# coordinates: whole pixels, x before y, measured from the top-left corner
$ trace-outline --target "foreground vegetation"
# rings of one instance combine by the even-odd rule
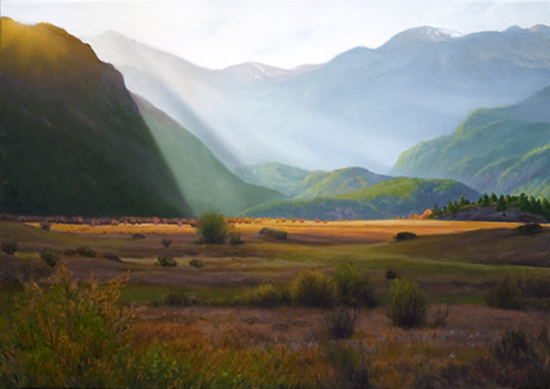
[[[3,269],[0,292],[0,387],[92,387],[273,388],[341,387],[346,388],[446,388],[547,387],[550,375],[547,361],[550,353],[544,325],[548,323],[550,272],[524,263],[548,260],[542,250],[548,233],[546,228],[533,235],[518,234],[514,229],[475,231],[446,235],[424,235],[432,226],[454,228],[465,223],[428,221],[396,221],[371,228],[350,222],[333,226],[308,222],[278,226],[295,232],[301,228],[322,241],[311,245],[309,234],[289,233],[289,241],[263,241],[251,234],[262,227],[254,224],[238,225],[244,245],[197,245],[197,228],[173,226],[130,226],[97,227],[99,232],[60,233],[56,224],[49,231],[38,227],[0,223],[0,235],[18,243],[14,254],[0,253]],[[516,256],[516,263],[488,263],[485,256],[504,242],[513,245],[505,249]],[[356,228],[367,236],[344,244],[349,228]],[[175,267],[154,266],[160,257],[175,259]],[[453,242],[477,251],[478,257],[454,249]],[[397,232],[414,231],[414,238],[397,241]],[[376,235],[394,224],[396,228],[385,235]],[[323,238],[322,229],[331,230],[332,238]],[[101,281],[87,280],[92,270]],[[368,235],[384,237],[372,244]],[[94,256],[82,255],[93,250]]]

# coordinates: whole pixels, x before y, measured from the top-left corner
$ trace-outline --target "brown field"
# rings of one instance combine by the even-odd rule
[[[195,338],[207,342],[213,349],[254,350],[270,347],[288,347],[297,350],[303,347],[320,347],[328,339],[323,322],[328,310],[293,306],[258,308],[236,303],[259,285],[275,282],[289,284],[301,269],[318,269],[330,275],[340,261],[350,261],[370,276],[382,306],[361,311],[354,336],[342,342],[368,356],[373,385],[380,388],[413,388],[420,372],[437,376],[439,369],[452,364],[463,365],[488,355],[488,350],[506,330],[519,329],[535,333],[547,324],[550,316],[546,310],[504,310],[484,305],[483,295],[503,274],[518,275],[528,270],[550,275],[550,248],[549,229],[535,236],[519,236],[512,230],[520,224],[421,220],[388,220],[317,223],[267,222],[235,225],[245,243],[237,246],[224,245],[208,246],[195,244],[194,228],[188,226],[143,224],[139,225],[99,226],[53,224],[50,232],[41,230],[39,225],[25,225],[0,222],[0,237],[17,239],[19,249],[13,257],[0,252],[3,267],[0,280],[7,283],[12,277],[44,284],[54,272],[39,258],[39,251],[47,246],[60,251],[86,245],[98,252],[95,258],[87,258],[62,254],[59,264],[69,268],[77,279],[83,281],[93,276],[101,280],[127,273],[129,277],[128,285],[122,294],[122,302],[136,306],[138,319],[132,330],[134,342],[147,344],[162,342],[186,349]],[[386,315],[390,284],[384,277],[387,269],[393,269],[401,277],[416,280],[433,300],[428,317],[433,318],[438,307],[450,308],[447,326],[407,330],[396,328]],[[182,292],[198,302],[188,308],[164,306],[161,300],[169,291]],[[253,235],[263,227],[279,228],[288,232],[288,241],[264,241]],[[179,265],[168,269],[154,264],[159,255],[175,258]],[[395,233],[404,231],[413,232],[419,237],[411,241],[394,242]],[[107,252],[118,255],[122,262],[108,261],[102,257]],[[190,259],[201,259],[205,265],[202,269],[189,266]],[[162,247],[161,241],[164,237],[173,240],[169,248]],[[134,233],[144,234],[146,239],[131,239]],[[483,387],[494,387],[488,380]]]

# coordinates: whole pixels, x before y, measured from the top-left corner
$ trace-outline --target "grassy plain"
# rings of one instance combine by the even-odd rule
[[[121,302],[137,306],[138,318],[131,330],[135,345],[166,343],[183,352],[205,344],[225,362],[231,352],[235,359],[234,374],[247,351],[291,350],[312,373],[301,374],[290,363],[282,373],[289,387],[321,386],[320,382],[339,374],[323,351],[328,341],[324,326],[325,309],[285,306],[273,308],[258,308],[240,304],[239,300],[258,285],[276,282],[288,285],[302,269],[317,269],[331,275],[339,262],[348,261],[369,274],[380,302],[379,307],[361,311],[355,334],[349,339],[341,342],[367,358],[371,384],[380,388],[420,388],[428,381],[436,387],[450,387],[441,378],[448,369],[461,369],[488,355],[488,348],[497,341],[504,331],[514,329],[536,332],[547,323],[550,317],[546,311],[510,311],[488,307],[484,304],[483,295],[501,277],[530,271],[550,275],[549,231],[531,236],[519,236],[512,230],[520,224],[421,220],[320,222],[267,222],[235,225],[245,243],[240,245],[196,245],[192,226],[158,225],[120,225],[116,226],[52,225],[50,231],[41,230],[40,226],[0,222],[0,237],[17,240],[18,250],[13,257],[0,252],[3,282],[9,273],[23,280],[45,283],[54,272],[39,257],[39,251],[49,246],[61,252],[86,245],[98,252],[95,258],[61,254],[59,264],[69,268],[78,280],[85,281],[92,275],[101,280],[127,273],[130,279],[122,292]],[[384,275],[391,268],[401,278],[414,279],[428,294],[432,302],[428,315],[433,319],[438,307],[451,308],[446,327],[405,330],[394,327],[385,314],[391,285]],[[190,307],[169,307],[160,302],[170,292],[183,292],[196,302]],[[287,241],[264,241],[255,235],[263,227],[279,228],[288,232]],[[174,258],[179,266],[167,268],[153,264],[160,255]],[[415,240],[394,242],[395,234],[405,230],[419,235]],[[496,387],[494,377],[481,377],[482,387]],[[201,259],[205,266],[200,269],[189,265],[190,259]],[[104,253],[113,253],[122,258],[120,262],[104,259]],[[172,239],[171,247],[165,248],[161,239]],[[133,239],[135,233],[142,233],[146,239]],[[471,384],[457,382],[455,387],[467,387]],[[266,371],[253,373],[270,377]],[[285,364],[280,354],[278,363]]]

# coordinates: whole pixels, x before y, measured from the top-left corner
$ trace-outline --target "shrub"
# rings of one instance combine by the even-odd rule
[[[327,314],[324,319],[326,329],[329,336],[334,339],[343,339],[351,337],[355,332],[355,328],[360,312],[360,308],[355,308],[351,309],[349,308],[341,307],[334,310]]]
[[[81,246],[76,249],[76,253],[81,256],[88,257],[95,257],[97,253],[88,246]]]
[[[428,296],[424,293],[416,282],[409,280],[396,279],[392,281],[391,291],[390,289],[391,300],[387,314],[395,325],[404,328],[416,328],[425,325],[426,319],[426,312],[429,307],[429,303]]]
[[[540,233],[544,230],[543,229],[541,225],[537,223],[531,223],[529,224],[525,224],[516,228],[515,227],[515,232],[521,235],[531,235],[535,234]]]
[[[65,249],[63,252],[63,254],[68,256],[72,256],[76,255],[76,251],[71,249]]]
[[[229,243],[232,245],[238,245],[243,243],[245,242],[241,240],[241,234],[237,231],[234,229],[230,229],[229,234],[228,232],[229,238]]]
[[[526,303],[518,284],[507,275],[507,276],[497,282],[495,286],[486,293],[485,298],[486,303],[490,306],[506,309],[520,309],[524,307]]]
[[[335,381],[330,387],[348,389],[370,388],[370,375],[365,356],[363,352],[359,353],[350,348],[338,343],[331,342],[323,345],[325,355],[330,366],[334,371]]]
[[[191,306],[193,302],[193,300],[187,297],[184,292],[174,292],[170,291],[164,298],[163,300],[163,304],[166,305],[172,306],[183,307]]]
[[[291,296],[293,303],[306,306],[317,307],[329,307],[333,305],[337,297],[337,288],[334,280],[330,277],[326,276],[320,271],[302,270],[297,276],[293,282],[291,288]]]
[[[352,262],[340,262],[337,266],[334,277],[341,300],[345,304],[372,307],[376,306],[376,302],[374,296],[374,288],[369,279],[367,274],[361,274]]]
[[[49,266],[53,268],[57,263],[59,259],[59,255],[58,255],[57,251],[54,250],[50,248],[46,248],[41,251],[40,255],[41,259],[45,261],[48,265]]]
[[[46,231],[50,231],[51,227],[51,224],[47,222],[44,222],[40,223],[40,225],[41,229]]]
[[[526,272],[520,277],[518,281],[518,285],[522,293],[525,297],[542,298],[550,298],[550,275],[541,273]]]
[[[160,256],[157,258],[157,262],[155,264],[165,267],[173,267],[177,265],[177,263],[173,258]]]
[[[136,233],[132,235],[132,239],[146,239],[145,235],[144,235],[140,233]]]
[[[171,239],[163,238],[161,242],[164,247],[167,248],[171,245],[172,241]]]
[[[35,283],[26,287],[24,295],[18,298],[11,319],[17,325],[5,326],[0,336],[3,347],[0,347],[0,379],[3,387],[126,387],[131,382],[126,382],[124,372],[129,360],[130,346],[128,326],[133,317],[133,311],[119,307],[120,288],[127,280],[127,276],[118,277],[101,286],[91,278],[85,287],[79,287],[72,280],[72,273],[62,266],[54,277],[52,286],[40,287]]]
[[[229,229],[229,226],[226,221],[224,215],[212,213],[209,213],[202,216],[199,220],[196,229],[196,236],[197,234],[199,244],[223,244]]]
[[[107,253],[102,256],[108,260],[115,261],[116,261],[120,262],[121,260],[118,255],[111,253]]]
[[[192,259],[189,263],[189,265],[197,268],[201,268],[204,267],[204,264],[202,260],[200,259]]]
[[[249,305],[263,307],[273,307],[290,304],[291,300],[290,289],[284,285],[278,284],[265,284],[257,287],[245,297],[244,302]]]
[[[397,274],[394,270],[390,269],[388,269],[385,273],[385,278],[388,280],[392,280],[397,278]]]
[[[397,241],[402,241],[415,239],[417,236],[416,234],[409,232],[400,232],[396,234],[394,238]]]
[[[446,326],[448,322],[448,318],[451,312],[451,307],[445,307],[444,309],[442,305],[438,305],[433,314],[432,325],[436,328],[442,328]]]
[[[0,245],[1,251],[2,251],[9,255],[13,255],[17,250],[17,245],[16,241],[12,240],[8,241],[2,241],[1,246]]]

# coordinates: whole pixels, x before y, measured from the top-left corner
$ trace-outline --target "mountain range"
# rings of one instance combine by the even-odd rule
[[[402,153],[392,171],[393,174],[433,178],[451,178],[462,182],[482,192],[491,192],[508,194],[524,192],[539,197],[550,197],[550,119],[550,87],[546,87],[520,103],[504,107],[488,109],[478,109],[469,114],[458,128],[452,134],[422,143]]]
[[[327,63],[315,66],[307,66],[287,71],[260,64],[245,64],[221,70],[204,69],[184,60],[136,42],[112,31],[89,41],[100,58],[115,65],[124,75],[128,88],[149,100],[202,140],[227,167],[234,170],[247,165],[265,162],[279,162],[311,170],[332,170],[346,166],[359,166],[381,173],[389,171],[401,152],[425,140],[452,132],[471,109],[512,104],[526,98],[550,82],[550,28],[540,25],[525,29],[514,27],[502,32],[482,32],[463,36],[430,27],[420,27],[399,33],[378,49],[358,47],[343,53]]]

